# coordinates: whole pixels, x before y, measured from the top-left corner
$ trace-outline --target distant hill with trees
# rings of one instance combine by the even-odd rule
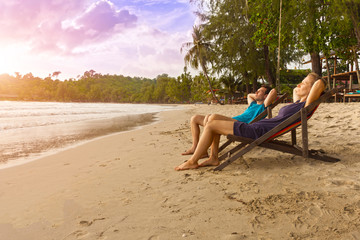
[[[116,75],[103,75],[91,70],[85,73],[77,79],[72,79],[61,81],[55,78],[61,73],[57,72],[45,78],[36,77],[29,73],[24,75],[16,74],[16,76],[5,74],[0,75],[0,100],[41,101],[76,102],[103,102],[126,103],[182,103],[209,102],[212,97],[208,87],[208,80],[201,74],[194,76],[185,71],[177,78],[171,77],[166,74],[159,75],[154,79]],[[246,96],[246,86],[232,79],[224,78],[219,79],[211,78],[211,84],[217,89],[221,89],[219,92],[221,96],[227,98],[236,92]],[[286,70],[282,75],[282,81],[284,85],[284,90],[290,89],[311,70]],[[289,93],[291,96],[291,89]]]
[[[46,78],[35,77],[30,73],[23,75],[17,74],[13,76],[6,74],[0,75],[0,99],[5,100],[38,101],[82,102],[104,102],[127,103],[187,103],[192,102],[207,101],[208,96],[207,92],[207,86],[203,84],[204,78],[202,75],[193,77],[188,73],[184,73],[180,76],[176,78],[170,77],[166,74],[160,75],[154,79],[135,77],[128,77],[121,75],[103,75],[91,70],[86,72],[78,79],[71,79],[63,81],[53,78],[59,76],[58,72]]]

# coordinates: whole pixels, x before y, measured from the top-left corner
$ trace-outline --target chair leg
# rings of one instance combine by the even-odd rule
[[[292,129],[291,132],[291,137],[292,145],[296,145],[297,144],[296,135],[296,129]]]
[[[257,146],[259,145],[255,142],[252,143],[248,145],[248,146],[244,148],[234,155],[227,160],[225,161],[214,169],[216,171],[222,170],[224,168],[242,156],[246,153],[248,152]]]
[[[309,157],[308,148],[308,139],[307,122],[307,113],[304,107],[301,111],[301,117],[302,135],[302,154],[304,158],[308,158]]]
[[[218,151],[219,151],[219,153],[223,150],[234,141],[231,140],[227,140],[227,142],[226,142],[220,147]]]
[[[221,161],[231,156],[231,154],[235,153],[236,152],[242,148],[246,145],[246,143],[242,143],[240,144],[227,152],[226,152],[219,157],[219,161]]]

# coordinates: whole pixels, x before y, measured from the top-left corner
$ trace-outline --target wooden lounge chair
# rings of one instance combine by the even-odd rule
[[[252,120],[249,124],[256,122],[262,119],[267,116],[268,118],[272,118],[272,109],[275,107],[285,99],[288,95],[287,93],[284,94],[279,96],[262,112]],[[233,140],[229,140],[226,142],[221,146],[220,145],[219,152],[220,152],[233,142]],[[225,159],[224,158],[220,159],[221,160]]]
[[[227,157],[229,157],[227,160],[215,168],[215,170],[221,170],[237,159],[257,146],[271,149],[283,152],[290,153],[308,158],[311,158],[328,162],[336,162],[341,160],[324,155],[322,152],[308,149],[308,142],[307,121],[315,111],[321,102],[323,102],[339,90],[337,89],[332,89],[321,96],[315,101],[306,107],[303,108],[262,136],[257,139],[253,139],[231,135],[226,136],[230,142],[239,142],[241,143],[222,155],[219,159],[222,160]],[[296,145],[296,128],[301,125],[302,127],[302,148]],[[291,144],[282,141],[276,140],[274,139],[288,132],[291,132]],[[234,152],[235,154],[231,156]]]

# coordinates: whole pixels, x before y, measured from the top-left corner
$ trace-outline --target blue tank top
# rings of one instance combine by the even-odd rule
[[[265,108],[264,104],[257,104],[256,101],[253,101],[247,109],[240,115],[233,117],[235,120],[246,123],[250,123],[253,119],[265,110]]]

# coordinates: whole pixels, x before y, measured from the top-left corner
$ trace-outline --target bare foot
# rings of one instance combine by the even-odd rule
[[[194,151],[190,149],[185,152],[180,154],[183,155],[191,155],[195,152]],[[205,158],[207,158],[209,156],[208,153],[204,153],[200,158],[200,159]]]
[[[184,170],[195,169],[199,167],[199,166],[196,162],[195,164],[188,161],[185,162],[180,165],[176,167],[175,168],[176,171],[180,171]]]
[[[210,158],[206,160],[200,164],[199,165],[200,167],[211,166],[218,166],[220,163],[218,159],[219,158],[214,158],[210,157]]]
[[[182,155],[192,155],[194,152],[194,150],[190,149],[182,153],[180,154]]]

